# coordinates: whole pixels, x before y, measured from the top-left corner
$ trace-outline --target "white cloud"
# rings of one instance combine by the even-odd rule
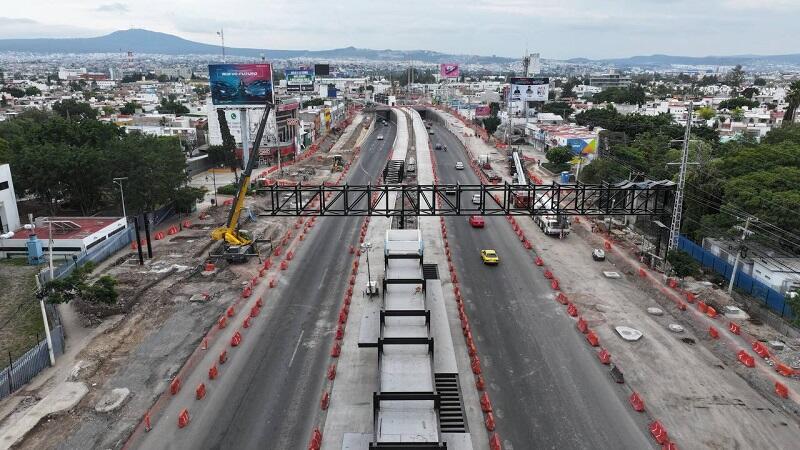
[[[97,12],[110,13],[126,13],[129,11],[129,7],[127,5],[120,3],[111,3],[109,4],[104,4],[99,6],[95,9]]]

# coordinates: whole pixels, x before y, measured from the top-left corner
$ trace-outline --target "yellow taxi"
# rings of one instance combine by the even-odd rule
[[[480,250],[480,254],[483,264],[489,264],[494,265],[499,264],[499,257],[495,251],[491,249]]]

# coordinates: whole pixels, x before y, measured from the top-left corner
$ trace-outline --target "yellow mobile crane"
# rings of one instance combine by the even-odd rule
[[[223,240],[224,256],[229,262],[242,262],[249,256],[255,253],[253,247],[254,239],[239,230],[239,221],[253,169],[258,158],[258,152],[272,105],[268,101],[258,127],[246,167],[240,176],[238,190],[225,225],[212,231],[211,236],[213,240]]]

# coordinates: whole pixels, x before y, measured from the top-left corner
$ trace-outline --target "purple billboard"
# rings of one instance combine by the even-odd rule
[[[460,71],[459,64],[446,63],[440,65],[440,76],[443,78],[458,78],[460,75]]]

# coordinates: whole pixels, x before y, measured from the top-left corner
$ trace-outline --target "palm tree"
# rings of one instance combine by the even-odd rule
[[[786,99],[788,102],[787,108],[783,120],[783,126],[789,126],[794,123],[795,114],[797,109],[800,104],[800,80],[792,82],[787,92]]]

